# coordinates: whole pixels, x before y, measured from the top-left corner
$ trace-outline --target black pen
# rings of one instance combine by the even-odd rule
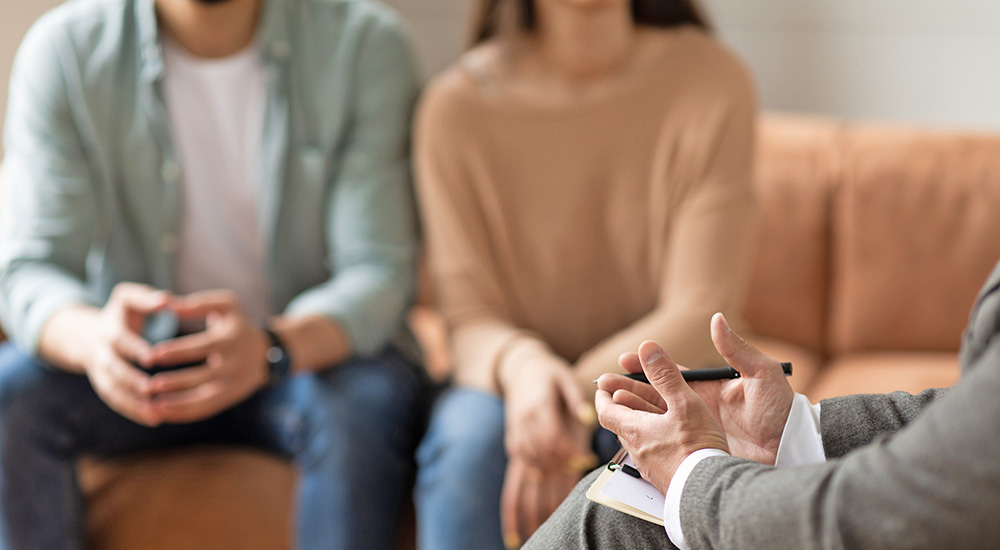
[[[734,368],[730,366],[728,367],[681,371],[684,380],[689,382],[696,381],[722,380],[729,379],[736,379],[741,377],[741,373]],[[649,382],[644,373],[625,374],[625,377],[648,384]],[[783,373],[789,377],[792,373],[792,365],[789,361],[780,363]]]
[[[635,468],[627,464],[622,464],[619,469],[624,473],[630,476],[638,479],[642,479],[640,472]]]

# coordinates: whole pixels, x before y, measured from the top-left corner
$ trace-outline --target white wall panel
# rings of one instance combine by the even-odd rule
[[[744,57],[757,77],[764,108],[824,113],[847,118],[870,118],[926,124],[1000,130],[1000,3],[995,0],[865,0],[709,0],[705,1],[724,39]]]
[[[824,113],[849,118],[874,118],[940,125],[1000,129],[1000,69],[1000,41],[992,37],[868,34],[779,31],[727,31],[724,36],[751,66],[759,85],[762,105],[766,108]]]
[[[723,30],[738,29],[896,33],[919,34],[995,34],[1000,27],[1000,3],[995,0],[702,0],[713,19]]]
[[[428,77],[439,72],[459,56],[466,46],[467,38],[465,30],[465,20],[462,16],[448,15],[415,15],[407,17],[410,33],[414,40],[421,69],[424,75]]]

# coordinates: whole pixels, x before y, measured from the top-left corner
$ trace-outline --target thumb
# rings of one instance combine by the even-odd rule
[[[716,348],[729,365],[736,369],[745,377],[759,377],[773,371],[781,371],[780,363],[762,352],[744,340],[740,335],[733,331],[722,313],[716,313],[711,319],[711,337]]]
[[[666,402],[668,410],[680,395],[691,390],[684,379],[678,366],[659,344],[653,341],[644,341],[639,348],[639,357],[644,373],[651,384]]]

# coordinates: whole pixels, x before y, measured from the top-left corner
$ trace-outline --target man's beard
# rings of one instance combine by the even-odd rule
[[[203,4],[219,4],[231,1],[229,0],[194,0],[197,2]]]

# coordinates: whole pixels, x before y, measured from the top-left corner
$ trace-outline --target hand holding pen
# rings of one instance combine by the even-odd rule
[[[711,321],[712,339],[719,353],[740,377],[726,369],[707,371],[682,371],[684,379],[693,382],[689,373],[710,372],[717,377],[726,374],[725,378],[691,383],[690,386],[705,402],[724,430],[732,454],[767,464],[773,464],[782,432],[790,410],[794,393],[786,379],[791,369],[759,351],[730,329],[722,314],[716,314]],[[667,404],[650,384],[621,375],[605,374],[598,379],[598,388],[611,394],[614,401],[636,410],[656,414],[664,414]],[[645,376],[637,352],[623,354],[619,359],[620,364],[629,374]]]

